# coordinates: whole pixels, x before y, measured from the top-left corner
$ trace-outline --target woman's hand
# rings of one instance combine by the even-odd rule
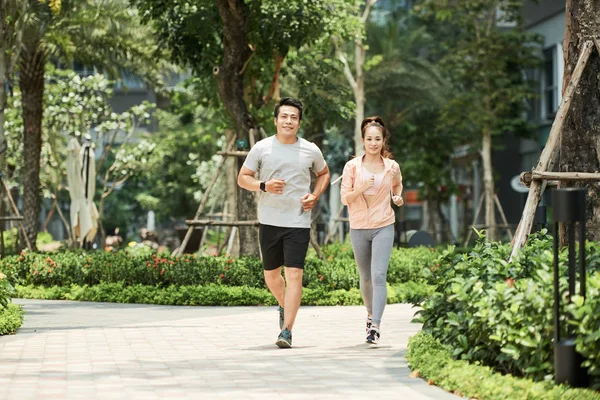
[[[392,198],[393,203],[397,206],[400,206],[404,204],[404,201],[402,196],[400,195],[396,195],[392,196]]]
[[[369,178],[358,187],[357,190],[360,193],[362,193],[366,191],[371,187],[374,185],[375,179],[374,175],[373,175]]]

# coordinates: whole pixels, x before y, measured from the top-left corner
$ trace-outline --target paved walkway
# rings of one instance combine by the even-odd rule
[[[29,300],[14,300],[23,305],[27,313],[24,324],[16,335],[0,337],[0,399],[197,399],[398,399],[414,400],[459,398],[418,379],[412,379],[404,357],[408,338],[419,330],[419,325],[409,323],[415,310],[408,305],[389,305],[385,311],[381,344],[376,347],[364,344],[363,307],[302,307],[297,319],[292,349],[279,349],[274,344],[278,331],[278,315],[275,307],[185,307]]]

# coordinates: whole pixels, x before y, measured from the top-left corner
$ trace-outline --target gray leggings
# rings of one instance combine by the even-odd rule
[[[362,295],[368,314],[372,316],[373,325],[380,325],[387,298],[386,277],[390,258],[393,246],[394,234],[394,224],[383,227],[374,229],[350,229],[350,235],[360,278],[360,288]]]

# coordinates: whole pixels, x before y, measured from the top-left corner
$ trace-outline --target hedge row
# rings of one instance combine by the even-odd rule
[[[239,286],[235,287],[222,285],[190,286],[169,286],[125,285],[121,283],[101,283],[93,286],[83,285],[57,286],[47,287],[30,285],[24,286],[16,285],[16,296],[22,298],[58,300],[69,300],[103,302],[172,305],[210,306],[250,306],[277,305],[276,300],[267,289],[254,288],[246,286]],[[328,290],[304,288],[302,299],[302,305],[324,306],[341,305],[363,305],[359,289],[341,290]],[[405,285],[388,286],[388,303],[406,302],[405,297],[413,292]]]
[[[497,400],[600,400],[600,393],[587,389],[576,389],[567,387],[563,385],[554,385],[550,382],[535,382],[530,379],[516,378],[510,375],[502,375],[489,367],[470,363],[464,360],[456,360],[452,358],[453,349],[449,346],[442,345],[439,340],[435,339],[429,334],[421,332],[409,339],[407,358],[414,375],[422,377],[429,382],[458,395],[476,399]]]

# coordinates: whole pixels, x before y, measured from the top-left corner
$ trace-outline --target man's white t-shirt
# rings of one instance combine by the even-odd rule
[[[311,212],[299,213],[302,208],[301,197],[310,192],[311,173],[318,173],[326,167],[326,163],[320,150],[315,144],[299,137],[295,144],[281,144],[274,135],[257,142],[251,149],[244,163],[245,167],[256,173],[255,178],[265,182],[274,178],[280,178],[285,180],[286,184],[282,194],[259,192],[258,211],[258,219],[261,224],[281,227],[296,228],[311,228]]]

